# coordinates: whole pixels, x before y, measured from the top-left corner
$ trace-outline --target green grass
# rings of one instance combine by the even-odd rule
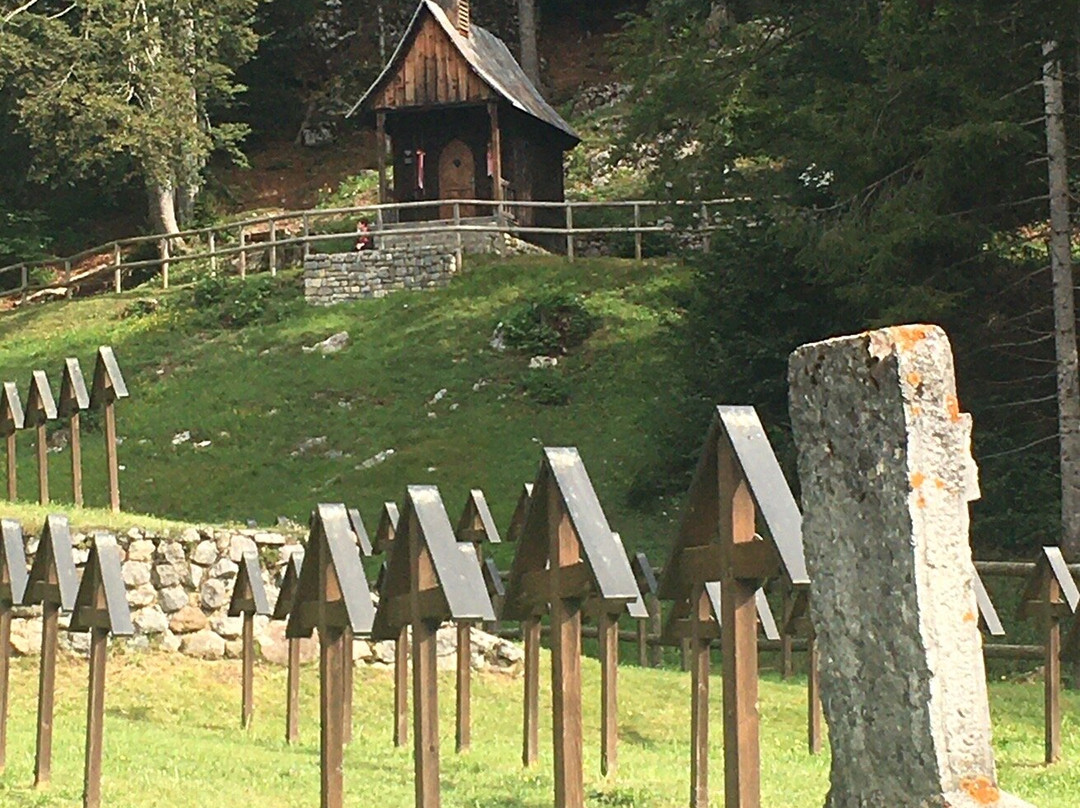
[[[632,549],[652,548],[659,564],[678,503],[648,516],[629,508],[627,494],[635,473],[651,460],[641,426],[674,373],[662,344],[664,319],[672,315],[671,290],[686,282],[687,272],[674,263],[532,258],[509,261],[470,259],[468,271],[445,290],[397,295],[320,310],[299,302],[299,280],[294,275],[279,294],[280,318],[237,330],[224,330],[182,304],[191,291],[150,289],[20,309],[0,316],[0,379],[17,381],[24,392],[32,369],[46,368],[56,389],[64,356],[79,356],[89,377],[97,345],[114,345],[132,396],[117,406],[123,507],[173,520],[272,524],[281,515],[303,523],[316,501],[346,501],[372,522],[384,500],[400,498],[406,484],[438,483],[452,519],[457,517],[470,487],[484,488],[500,527],[507,524],[522,483],[535,477],[542,445],[578,445],[610,519]],[[570,404],[547,407],[530,401],[521,384],[529,358],[493,350],[488,344],[496,323],[518,303],[550,286],[584,294],[603,324],[586,345],[559,363],[569,382]],[[91,418],[84,426],[84,470],[87,505],[106,504],[102,433]],[[37,494],[33,434],[19,435],[20,494],[27,499]],[[70,499],[70,450],[50,455],[53,501]],[[330,357],[300,350],[343,329],[352,335],[349,349]],[[159,312],[143,317],[121,317],[131,302],[150,296],[163,301]],[[327,436],[323,451],[291,456],[302,440]],[[393,457],[372,469],[357,469],[362,461],[392,447]],[[174,447],[172,437],[189,429],[192,441]],[[449,392],[439,403],[428,403],[442,387]],[[345,453],[340,459],[325,456],[326,449]]]
[[[104,769],[105,805],[181,808],[215,805],[256,805],[268,808],[318,804],[319,779],[317,666],[306,666],[302,676],[300,743],[293,749],[283,743],[285,670],[265,665],[257,668],[255,724],[249,732],[239,730],[239,662],[206,663],[159,653],[113,654],[109,663]],[[621,666],[619,770],[612,779],[599,776],[599,667],[592,659],[584,661],[585,778],[589,805],[675,808],[686,804],[689,772],[689,675]],[[494,674],[476,675],[473,686],[473,749],[460,757],[453,752],[453,683],[451,674],[441,676],[440,733],[443,806],[540,808],[552,803],[549,664],[542,662],[540,764],[528,772],[520,768],[521,680]],[[37,793],[32,788],[36,691],[36,660],[20,659],[14,666],[7,770],[0,776],[0,806],[57,808],[77,805],[81,794],[85,712],[85,660],[63,659],[59,670],[52,787]],[[1041,766],[1041,690],[1038,685],[994,684],[991,691],[1001,786],[1044,808],[1075,808],[1080,788],[1080,698],[1067,694],[1064,762],[1050,767]],[[763,805],[773,808],[803,808],[822,804],[828,784],[828,755],[812,758],[805,751],[805,680],[782,682],[767,672],[761,684]],[[396,807],[412,805],[412,749],[394,750],[391,741],[391,679],[389,671],[357,669],[354,739],[346,754],[347,805]],[[711,790],[714,806],[723,804],[720,681],[713,677],[711,712]]]

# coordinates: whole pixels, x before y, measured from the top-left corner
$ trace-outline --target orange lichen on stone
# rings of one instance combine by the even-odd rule
[[[946,406],[949,417],[951,421],[956,422],[960,420],[960,411],[958,399],[953,395],[948,395],[946,398]]]
[[[918,405],[911,405],[911,414],[916,417],[922,415],[922,407]]]
[[[973,622],[977,619],[977,615],[970,610],[964,614],[963,619],[964,623],[969,623]]]
[[[907,379],[908,383],[914,387],[917,387],[921,382],[921,376],[918,372],[912,371],[907,375]]]
[[[916,500],[916,506],[920,509],[924,509],[926,506],[926,500],[923,494],[920,493]]]
[[[1001,793],[997,786],[987,777],[981,775],[976,777],[961,780],[961,788],[978,803],[984,805],[991,805],[998,802],[1001,797]]]
[[[945,481],[940,478],[935,478],[934,483],[935,487],[940,490],[945,488]]]
[[[917,344],[928,336],[927,328],[923,326],[897,326],[889,329],[889,332],[897,348],[901,351],[907,351],[913,348]]]
[[[910,483],[913,488],[917,489],[921,487],[925,481],[925,475],[917,470],[910,475]]]

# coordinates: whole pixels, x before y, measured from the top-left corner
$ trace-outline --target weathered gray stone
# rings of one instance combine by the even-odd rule
[[[185,654],[194,657],[211,660],[220,659],[224,657],[226,646],[225,640],[209,629],[183,636],[180,646],[180,651]]]
[[[212,578],[230,579],[236,577],[239,570],[239,566],[228,558],[221,558],[216,564],[209,569],[207,574]]]
[[[208,624],[208,619],[201,609],[190,604],[185,606],[172,615],[169,621],[169,630],[176,634],[186,634],[200,631],[206,628]]]
[[[151,569],[149,564],[143,561],[135,561],[129,560],[122,565],[122,577],[125,584],[128,588],[137,587],[149,583],[151,579]]]
[[[172,613],[177,611],[188,605],[189,599],[185,590],[182,587],[176,586],[161,590],[158,597],[158,604],[165,613]]]
[[[182,568],[172,564],[159,564],[152,569],[151,576],[152,583],[159,589],[171,587],[179,585],[183,579]]]
[[[192,554],[191,559],[195,564],[206,566],[212,565],[218,559],[218,550],[216,542],[205,540],[198,543]]]
[[[169,541],[161,544],[158,549],[159,554],[167,563],[178,566],[186,563],[186,553],[182,544],[175,541]]]
[[[132,621],[137,631],[146,634],[161,634],[169,629],[169,619],[161,609],[154,606],[150,606],[136,611],[132,613]]]
[[[161,649],[171,652],[178,652],[181,647],[181,637],[168,631],[162,635],[161,644]]]
[[[243,617],[218,616],[210,620],[210,628],[225,639],[230,640],[238,638],[242,635]]]
[[[152,559],[155,547],[154,542],[143,539],[139,539],[129,542],[127,553],[127,560],[135,562],[148,562]]]
[[[149,583],[145,583],[127,591],[127,597],[129,605],[134,608],[140,608],[154,603],[157,599],[157,593],[153,586]]]
[[[229,559],[235,564],[240,562],[247,551],[256,551],[257,548],[253,539],[244,535],[235,535],[230,542]]]
[[[811,613],[820,649],[822,698],[833,752],[828,808],[934,808],[970,806],[1017,806],[1026,804],[997,790],[984,667],[973,584],[974,570],[968,536],[968,501],[973,495],[974,464],[970,454],[970,420],[959,411],[951,351],[945,332],[934,326],[904,326],[802,346],[789,361],[790,406],[798,453],[804,512],[803,533],[811,586]]]
[[[209,611],[213,611],[224,606],[227,602],[226,586],[221,580],[212,578],[205,581],[200,590],[200,600],[203,607]]]

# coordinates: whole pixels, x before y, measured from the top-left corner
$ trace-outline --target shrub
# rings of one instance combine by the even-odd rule
[[[244,279],[224,276],[216,273],[208,273],[193,283],[191,305],[195,311],[226,328],[241,328],[260,321],[277,318],[281,313],[284,289],[272,277],[263,275]]]
[[[595,331],[599,324],[599,318],[588,310],[581,295],[562,291],[552,290],[543,292],[539,297],[521,304],[513,309],[503,321],[502,332],[506,347],[530,355],[559,355],[579,346]]]
[[[561,372],[554,368],[535,368],[529,370],[523,375],[521,385],[528,398],[539,404],[546,405],[561,406],[569,403],[571,395],[571,386],[569,381]]]

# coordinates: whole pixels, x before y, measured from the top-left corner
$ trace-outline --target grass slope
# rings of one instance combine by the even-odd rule
[[[532,258],[509,261],[470,261],[468,271],[444,291],[399,294],[323,310],[305,306],[293,294],[279,320],[232,331],[207,326],[207,319],[181,305],[191,291],[143,291],[21,309],[0,316],[0,379],[17,380],[24,392],[32,369],[46,368],[56,389],[64,356],[81,356],[86,375],[98,344],[114,345],[133,396],[118,408],[122,494],[125,508],[172,519],[206,522],[257,520],[266,525],[282,514],[303,523],[317,501],[347,501],[373,521],[383,500],[398,499],[407,483],[438,483],[453,519],[471,486],[484,488],[500,526],[506,526],[522,482],[534,478],[542,445],[578,445],[610,518],[632,547],[666,544],[671,515],[644,516],[628,509],[626,493],[635,471],[649,461],[647,441],[640,439],[640,423],[673,374],[661,346],[662,320],[670,314],[669,290],[685,282],[685,271],[671,263]],[[604,324],[585,346],[559,364],[571,382],[572,400],[566,407],[533,404],[520,387],[528,357],[497,352],[488,345],[494,326],[515,304],[550,286],[583,293]],[[101,433],[84,434],[84,463],[88,505],[103,505],[106,499]],[[19,437],[20,494],[27,499],[37,494],[32,433]],[[49,455],[54,499],[70,499],[70,451]],[[342,353],[326,357],[300,349],[343,329],[350,333],[351,345]],[[163,300],[162,310],[145,317],[121,317],[133,301],[151,295]],[[358,468],[363,461],[386,449],[395,449],[391,459],[370,469]],[[325,436],[321,450],[293,456],[302,440]],[[189,429],[192,441],[174,447],[172,436]],[[443,387],[449,392],[439,403],[429,403]]]
[[[254,805],[277,808],[317,804],[319,784],[317,665],[306,666],[302,677],[300,744],[293,749],[283,743],[285,669],[260,666],[256,678],[256,719],[250,732],[239,730],[239,662],[208,663],[157,653],[111,656],[108,682],[104,769],[104,804],[148,808],[204,808],[209,805]],[[689,766],[689,675],[671,671],[620,667],[620,738],[618,774],[606,780],[599,775],[599,667],[594,659],[583,664],[586,786],[589,805],[677,808],[686,804]],[[442,675],[440,700],[443,803],[448,808],[542,808],[552,801],[549,664],[544,660],[541,694],[541,755],[538,767],[525,772],[519,764],[521,681],[498,675],[478,675],[473,686],[473,748],[461,757],[453,753],[453,674]],[[63,808],[80,804],[85,717],[85,661],[67,658],[59,666],[52,788],[37,793],[32,788],[36,691],[36,661],[19,659],[14,667],[7,770],[0,777],[0,806]],[[994,684],[991,690],[1000,778],[1003,787],[1043,808],[1075,808],[1080,786],[1080,733],[1074,721],[1066,721],[1064,763],[1041,767],[1041,688],[1035,684]],[[802,808],[823,804],[828,782],[828,755],[812,758],[805,751],[805,680],[780,681],[768,673],[761,684],[763,804],[772,808]],[[357,672],[354,740],[346,754],[347,805],[404,807],[412,804],[412,749],[394,749],[391,742],[392,688],[390,672],[361,669]],[[712,744],[711,787],[713,805],[723,804],[720,681],[714,678],[711,708]],[[1066,695],[1065,715],[1076,716],[1080,699]]]

